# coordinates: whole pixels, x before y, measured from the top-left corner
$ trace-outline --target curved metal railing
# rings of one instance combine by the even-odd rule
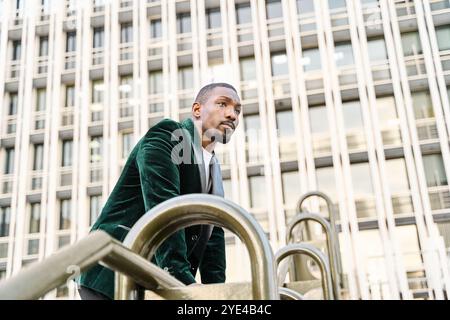
[[[302,205],[305,200],[311,197],[315,196],[323,199],[326,203],[329,215],[330,225],[331,229],[331,233],[334,238],[333,242],[334,252],[336,253],[335,257],[336,265],[337,272],[339,276],[338,279],[339,287],[342,288],[344,287],[344,281],[342,265],[340,253],[340,248],[338,234],[336,229],[337,221],[338,217],[333,204],[330,198],[324,193],[320,191],[310,191],[301,196],[297,204],[297,213],[305,213],[302,209]]]
[[[182,287],[184,284],[152,263],[126,248],[116,240],[103,231],[95,231],[75,244],[60,250],[41,262],[33,264],[22,270],[15,276],[0,282],[0,300],[27,300],[40,298],[50,291],[70,281],[73,276],[87,270],[99,262],[103,265],[118,272],[122,272],[147,289],[154,289],[158,287],[169,288]]]
[[[333,287],[333,283],[331,277],[330,269],[326,258],[322,252],[313,246],[306,244],[289,244],[278,251],[275,256],[275,260],[277,265],[279,265],[283,259],[291,255],[296,254],[304,254],[312,258],[318,265],[320,269],[321,273],[321,279],[323,291],[323,296],[325,300],[334,300]]]
[[[339,252],[337,252],[334,243],[336,243],[335,234],[331,230],[330,223],[325,219],[317,214],[311,213],[302,213],[297,215],[289,225],[287,229],[287,243],[289,244],[293,236],[293,231],[295,227],[299,224],[303,222],[309,221],[313,221],[319,223],[325,231],[326,237],[328,254],[330,263],[331,276],[333,281],[333,290],[335,299],[340,299],[340,283],[337,260],[339,259]]]
[[[279,296],[273,254],[269,241],[257,221],[241,207],[221,197],[207,194],[189,194],[170,199],[154,207],[139,219],[130,231],[124,241],[124,245],[145,258],[150,259],[165,239],[178,230],[197,224],[213,224],[226,228],[237,235],[247,246],[251,262],[252,285],[253,299],[262,300],[278,300]],[[139,297],[140,293],[135,283],[125,276],[116,273],[115,299],[127,299]]]

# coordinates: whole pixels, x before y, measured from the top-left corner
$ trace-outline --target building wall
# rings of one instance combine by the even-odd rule
[[[180,120],[188,117],[195,94],[206,83],[227,81],[239,90],[243,106],[241,122],[231,143],[217,149],[222,165],[226,197],[242,206],[256,217],[267,234],[275,252],[286,243],[286,226],[295,214],[297,200],[306,192],[319,189],[330,196],[338,212],[339,236],[347,289],[346,297],[354,299],[406,299],[417,298],[442,299],[450,284],[448,261],[450,192],[448,184],[450,168],[449,132],[450,120],[450,5],[447,0],[328,0],[279,0],[273,1],[243,0],[177,1],[124,0],[80,1],[0,0],[0,277],[12,277],[25,265],[45,258],[60,248],[85,236],[115,184],[130,150],[152,125],[165,117]],[[250,266],[244,245],[232,233],[227,233],[227,282],[250,281]],[[48,298],[76,297],[73,285],[48,294]],[[305,208],[327,215],[325,204],[313,199],[305,204]],[[324,238],[320,230],[313,229],[313,237]]]

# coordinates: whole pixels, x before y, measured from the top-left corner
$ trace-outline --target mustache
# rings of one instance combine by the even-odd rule
[[[225,122],[220,123],[222,124],[229,125],[234,131],[235,129],[235,124],[233,122],[229,121],[225,121]]]

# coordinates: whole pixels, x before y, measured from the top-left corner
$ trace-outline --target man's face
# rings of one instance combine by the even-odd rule
[[[239,123],[239,115],[241,111],[241,106],[239,97],[233,90],[225,87],[215,87],[210,93],[208,100],[201,106],[200,113],[200,119],[202,122],[202,131],[210,140],[224,143],[228,143],[232,135]]]

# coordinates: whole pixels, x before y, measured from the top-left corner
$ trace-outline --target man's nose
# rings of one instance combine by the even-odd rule
[[[234,109],[233,107],[230,107],[226,108],[225,112],[225,116],[226,118],[231,120],[234,121],[237,119],[236,112],[235,114]]]

